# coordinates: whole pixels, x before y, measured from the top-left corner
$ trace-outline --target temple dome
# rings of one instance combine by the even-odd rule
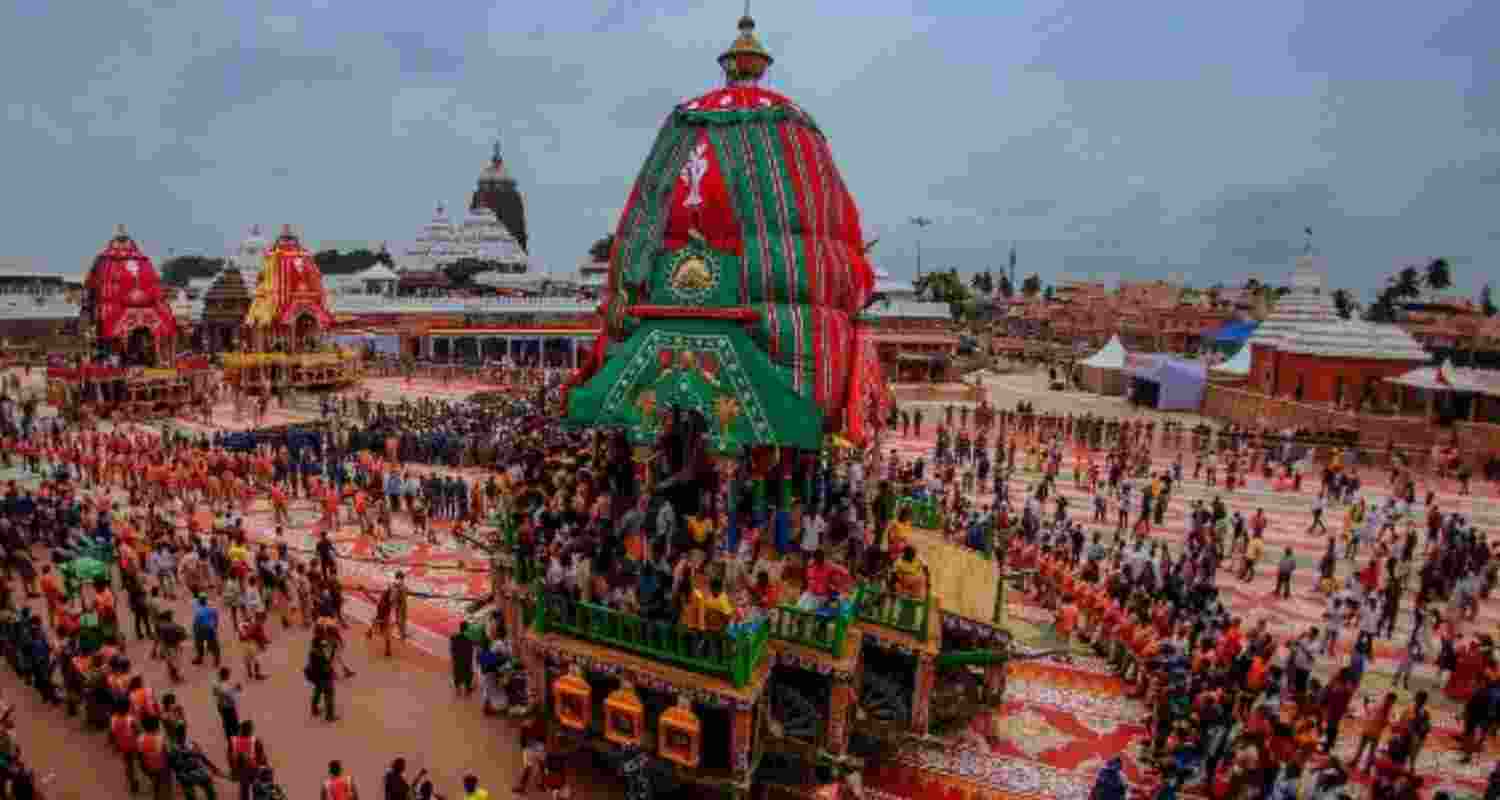
[[[720,408],[729,420],[753,406],[801,416],[801,421],[771,416],[751,434],[722,419],[716,443],[731,441],[806,445],[807,427],[841,432],[858,442],[870,419],[882,420],[889,401],[874,350],[856,318],[868,303],[877,282],[862,239],[858,208],[837,168],[824,133],[804,110],[785,96],[757,85],[772,61],[754,34],[754,22],[741,19],[738,36],[719,59],[725,85],[676,105],[663,124],[632,189],[615,234],[605,306],[605,338],[577,378],[576,407],[570,399],[570,415],[584,423],[624,426],[640,439],[649,438],[651,413],[666,403],[655,392],[641,408],[627,408],[622,399],[647,390],[626,384],[652,372],[651,359],[665,358],[652,342],[693,340],[686,332],[733,339],[738,374],[753,376],[754,395],[709,401],[707,389],[687,405]],[[715,355],[706,371],[717,382],[720,363]],[[748,328],[751,345],[736,339]],[[783,423],[798,430],[773,430]]]
[[[1290,292],[1279,299],[1274,309],[1247,341],[1247,346],[1260,346],[1284,352],[1332,358],[1352,358],[1378,360],[1426,361],[1429,355],[1408,332],[1396,325],[1372,323],[1355,319],[1345,320],[1338,315],[1331,293],[1324,291],[1323,271],[1319,260],[1309,253],[1298,257],[1290,281]]]
[[[529,259],[517,240],[488,207],[481,206],[468,209],[461,222],[455,223],[441,202],[430,221],[425,224],[414,241],[403,249],[399,261],[402,270],[431,271],[464,259],[499,263],[502,269],[513,273],[526,271]]]
[[[506,168],[501,155],[498,142],[495,142],[491,160],[482,170],[478,179],[480,184],[508,182],[514,183],[514,179],[509,174]]]
[[[260,224],[252,225],[246,237],[230,256],[228,265],[237,269],[245,286],[254,286],[257,282],[266,250],[269,244],[268,240],[262,234]]]
[[[518,189],[514,178],[510,176],[500,152],[499,143],[495,142],[490,162],[481,170],[475,191],[471,197],[469,208],[471,212],[488,211],[505,230],[523,253],[528,252],[528,235],[526,226],[524,199]]]
[[[246,324],[254,327],[293,326],[301,316],[309,316],[322,329],[332,326],[333,319],[327,307],[321,272],[314,258],[288,224],[283,229],[273,246],[266,251],[252,302],[246,317]]]
[[[121,225],[117,227],[115,235],[95,258],[85,281],[85,300],[81,313],[93,327],[96,337],[101,340],[125,339],[138,329],[147,329],[155,340],[176,335],[178,327],[161,280],[149,257],[145,255]]]

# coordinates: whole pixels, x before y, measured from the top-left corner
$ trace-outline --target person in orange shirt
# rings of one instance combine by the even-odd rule
[[[373,532],[370,525],[370,519],[368,513],[368,494],[364,489],[359,489],[354,492],[353,503],[355,518],[360,527],[361,535],[370,536]]]
[[[143,676],[137,675],[130,678],[128,686],[128,699],[131,715],[139,720],[143,720],[160,716],[160,709],[152,690],[145,685]]]
[[[1389,692],[1371,715],[1367,717],[1356,752],[1350,762],[1350,766],[1358,770],[1361,758],[1368,751],[1367,770],[1373,767],[1379,744],[1392,718],[1397,696],[1394,692]],[[1368,697],[1365,702],[1368,708]]]
[[[1316,710],[1300,715],[1296,725],[1294,737],[1295,752],[1292,762],[1305,768],[1318,748],[1321,721]]]
[[[329,530],[334,531],[338,530],[338,512],[340,499],[335,489],[330,486],[321,491],[320,497],[323,513],[323,524]]]
[[[1079,615],[1078,605],[1071,599],[1065,599],[1054,620],[1054,625],[1061,647],[1064,651],[1063,660],[1071,662],[1072,642]]]
[[[52,569],[51,564],[43,565],[42,572],[38,585],[47,606],[49,623],[55,630],[58,624],[58,614],[66,606],[66,596],[63,581]]]
[[[273,484],[270,492],[273,511],[273,517],[275,524],[282,525],[289,524],[289,518],[287,508],[287,496],[284,490],[278,485]]]
[[[118,620],[116,610],[116,599],[106,579],[98,578],[92,583],[95,591],[94,608],[101,625],[104,629],[107,636],[118,631]]]

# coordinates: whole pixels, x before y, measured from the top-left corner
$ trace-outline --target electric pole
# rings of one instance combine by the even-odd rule
[[[910,218],[910,223],[918,227],[919,231],[917,236],[916,247],[916,275],[919,280],[922,276],[922,231],[933,223],[932,219],[920,216]]]

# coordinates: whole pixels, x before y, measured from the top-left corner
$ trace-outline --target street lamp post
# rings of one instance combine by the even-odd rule
[[[922,232],[925,228],[933,223],[932,219],[920,216],[910,218],[910,223],[918,227],[919,230],[916,243],[916,274],[919,279],[922,277],[922,261],[921,257],[922,251]]]

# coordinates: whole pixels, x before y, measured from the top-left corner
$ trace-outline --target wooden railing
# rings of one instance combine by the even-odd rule
[[[857,613],[860,620],[908,633],[919,639],[925,640],[928,634],[929,608],[931,601],[930,588],[924,596],[916,597],[893,591],[886,588],[867,584],[862,589]]]
[[[556,593],[550,593],[538,584],[533,621],[537,633],[556,632],[634,653],[698,673],[720,677],[739,687],[746,685],[766,655],[769,627],[763,624],[735,633],[697,630],[667,622],[659,622],[589,603],[577,602]]]
[[[836,657],[842,656],[847,630],[854,617],[863,596],[863,587],[859,587],[847,608],[835,613],[808,611],[792,606],[783,605],[770,610],[767,618],[770,637],[779,640],[821,651]]]

